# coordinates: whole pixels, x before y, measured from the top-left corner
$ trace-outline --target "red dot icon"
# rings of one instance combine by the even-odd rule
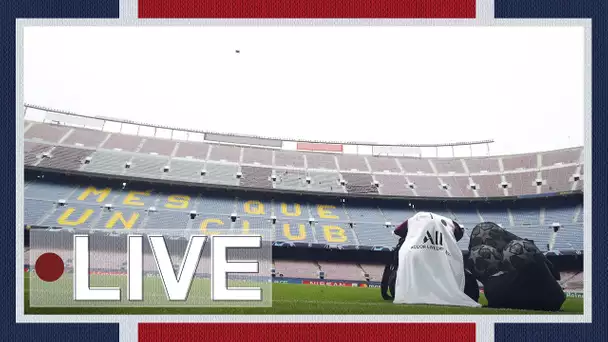
[[[35,265],[35,271],[38,277],[42,280],[46,282],[53,282],[57,280],[61,277],[64,272],[64,263],[60,256],[54,253],[44,253],[37,258]]]

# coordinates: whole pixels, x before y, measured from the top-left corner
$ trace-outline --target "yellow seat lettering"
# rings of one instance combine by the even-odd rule
[[[323,226],[324,234],[326,240],[331,243],[340,243],[345,242],[347,241],[347,237],[343,228],[336,226]]]
[[[134,226],[137,221],[139,217],[139,213],[132,213],[129,219],[128,220],[124,218],[123,212],[117,211],[112,216],[107,222],[105,227],[110,229],[114,227],[119,220],[122,224],[123,228],[130,229]]]
[[[217,231],[208,231],[207,228],[210,223],[216,224],[220,226],[224,226],[224,222],[221,220],[212,218],[208,218],[203,220],[200,225],[200,230],[206,235],[217,235],[221,233]]]
[[[291,217],[297,217],[301,216],[301,208],[300,204],[296,203],[294,203],[293,213],[292,211],[291,213],[288,209],[287,203],[281,203],[281,211],[283,214],[283,215]]]
[[[89,195],[94,195],[98,196],[96,200],[96,202],[100,203],[104,201],[109,195],[112,189],[108,188],[102,189],[98,189],[92,186],[90,186],[86,189],[85,189],[77,199],[80,201],[82,201],[86,200]]]
[[[339,219],[338,215],[333,215],[330,209],[335,209],[336,207],[332,205],[318,205],[317,207],[317,211],[320,218],[327,219]]]
[[[68,208],[57,220],[58,224],[63,225],[72,226],[76,226],[85,223],[88,219],[94,212],[94,210],[90,209],[86,209],[84,212],[81,216],[74,220],[70,220],[70,216],[75,212],[75,208]]]
[[[244,203],[244,210],[247,214],[254,215],[264,215],[264,204],[259,201],[255,200],[251,200]]]
[[[186,195],[172,195],[168,197],[168,203],[165,204],[165,208],[174,209],[184,209],[188,208],[190,199],[190,197]]]
[[[290,240],[295,241],[300,241],[306,239],[306,232],[305,225],[303,224],[299,224],[298,227],[298,233],[295,237],[291,232],[291,228],[289,223],[285,223],[283,227],[283,232],[285,237]]]
[[[141,203],[141,198],[137,196],[150,196],[151,192],[151,190],[147,190],[149,191],[130,191],[123,201],[123,204],[127,205],[136,206],[143,206],[146,204],[142,202]]]

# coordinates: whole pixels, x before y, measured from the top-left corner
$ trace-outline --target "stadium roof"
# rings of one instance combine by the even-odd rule
[[[57,109],[29,104],[23,105],[27,108],[35,109],[52,113],[90,119],[103,120],[105,121],[129,124],[141,126],[159,128],[188,132],[207,134],[221,135],[237,137],[297,142],[317,143],[334,144],[355,145],[378,146],[420,147],[446,147],[455,146],[489,144],[495,141],[491,139],[472,141],[449,142],[432,144],[400,144],[376,142],[352,141],[312,140],[304,138],[282,137],[277,136],[273,137],[262,136],[246,134],[238,134],[223,132],[216,132],[191,128],[187,128],[161,125],[157,125],[125,119],[115,118],[107,116],[90,116]]]

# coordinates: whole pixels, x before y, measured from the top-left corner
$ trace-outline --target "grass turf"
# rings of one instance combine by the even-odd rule
[[[423,305],[396,305],[381,299],[379,288],[360,288],[289,284],[272,284],[272,290],[273,302],[272,307],[262,308],[220,308],[198,307],[30,307],[30,283],[29,274],[25,275],[25,314],[163,314],[274,314],[286,315],[295,314],[348,314],[352,315],[375,314],[489,314],[497,315],[530,314],[583,314],[583,298],[568,298],[562,307],[562,311],[555,313],[550,312],[481,308],[474,308],[439,306]],[[156,278],[145,278],[145,286],[158,287],[160,280]],[[61,284],[64,296],[69,292],[71,297],[71,279]],[[108,279],[106,275],[102,278],[91,276],[92,286],[100,286],[100,279]],[[488,301],[482,296],[479,303],[486,305]],[[116,279],[114,277],[112,286],[116,286]]]

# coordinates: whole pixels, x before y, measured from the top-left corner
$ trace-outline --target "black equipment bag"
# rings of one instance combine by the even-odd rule
[[[465,286],[464,290],[465,294],[475,301],[477,302],[479,301],[480,293],[479,284],[478,284],[476,279],[473,275],[469,270],[465,268]]]
[[[559,283],[560,275],[557,269],[536,246],[531,240],[522,238],[505,230],[493,222],[485,222],[476,225],[471,234],[469,249],[469,256],[466,264],[471,273],[484,285],[484,293],[488,303],[488,307],[518,309],[556,311],[560,309],[565,299],[565,295]]]
[[[405,240],[405,237],[402,237],[393,251],[392,262],[385,266],[382,278],[381,285],[381,295],[384,300],[393,300],[395,295],[395,287],[399,256],[399,251],[401,247]]]

